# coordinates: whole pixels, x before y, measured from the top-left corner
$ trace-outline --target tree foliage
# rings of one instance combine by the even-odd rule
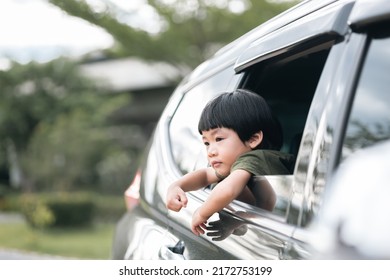
[[[146,31],[121,22],[117,17],[116,9],[107,6],[105,10],[97,11],[84,0],[48,0],[53,4],[58,6],[69,14],[83,19],[103,28],[114,37],[117,44],[115,48],[109,51],[109,55],[116,56],[136,56],[148,60],[166,61],[174,65],[185,66],[193,68],[212,55],[216,49],[240,36],[251,29],[285,10],[300,1],[278,2],[272,2],[265,0],[222,0],[218,1],[202,0],[177,0],[173,1],[161,0],[148,0],[147,2],[155,11],[158,15],[161,28],[157,34],[151,34]],[[239,10],[233,8],[234,3],[243,7]]]
[[[129,95],[113,96],[107,93],[104,88],[96,86],[94,82],[81,74],[77,65],[62,58],[45,64],[31,63],[27,65],[15,64],[8,72],[0,72],[1,93],[0,98],[0,153],[2,157],[0,167],[7,165],[11,176],[11,184],[21,187],[25,190],[40,189],[56,189],[67,190],[81,186],[91,186],[99,183],[99,167],[114,154],[124,152],[123,147],[116,142],[107,125],[108,116],[119,107],[129,102]],[[16,182],[12,182],[12,174],[17,175]],[[128,168],[129,159],[122,162]]]

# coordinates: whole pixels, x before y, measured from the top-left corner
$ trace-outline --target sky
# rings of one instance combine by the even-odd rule
[[[0,69],[5,69],[9,63],[9,58],[20,63],[27,63],[33,60],[40,62],[46,62],[61,55],[72,56],[78,56],[93,50],[110,47],[113,43],[113,38],[102,29],[76,17],[69,16],[59,8],[48,3],[44,0],[0,0]]]
[[[46,62],[61,56],[77,57],[92,51],[111,47],[114,42],[112,36],[99,27],[93,25],[79,18],[70,16],[60,9],[44,0],[0,0],[0,70],[6,70],[10,65],[11,59],[20,63],[27,63],[31,61]],[[139,28],[151,33],[158,33],[161,27],[161,23],[156,12],[150,6],[146,5],[146,0],[84,0],[98,11],[108,5],[117,12],[118,20],[135,28]],[[238,1],[231,1],[235,5],[234,9],[242,9]],[[175,0],[164,0],[168,3],[175,2]]]

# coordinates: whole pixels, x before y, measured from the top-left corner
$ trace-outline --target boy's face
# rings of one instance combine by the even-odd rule
[[[247,142],[242,142],[238,135],[234,130],[226,128],[217,128],[206,131],[202,131],[202,140],[206,147],[208,159],[210,165],[217,173],[223,177],[229,176],[231,167],[238,157],[243,154],[251,150],[251,148]]]

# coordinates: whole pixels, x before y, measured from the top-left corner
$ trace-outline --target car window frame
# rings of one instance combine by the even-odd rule
[[[321,40],[308,45],[306,41],[302,41],[301,44],[297,43],[295,50],[286,51],[281,54],[278,53],[266,60],[261,60],[256,64],[248,64],[248,68],[244,68],[238,73],[244,73],[243,77],[238,87],[246,87],[247,80],[251,70],[250,69],[260,64],[277,64],[283,61],[294,60],[312,53],[318,53],[319,51],[326,50],[330,51],[335,43],[334,39],[330,37],[329,41]],[[264,216],[271,219],[294,225],[298,224],[300,209],[293,211],[290,210],[294,193],[295,170],[291,175],[267,175],[266,178],[268,177],[273,178],[273,180],[277,179],[281,182],[288,180],[291,182],[291,188],[288,195],[279,195],[278,200],[281,201],[286,201],[287,204],[286,209],[284,214],[272,212],[246,204],[240,202],[235,200],[231,203],[236,207],[245,207],[243,208],[237,208],[241,210],[246,209],[249,211],[256,211],[260,216]],[[321,73],[325,67],[327,57],[326,59],[319,76],[321,78]],[[308,115],[307,115],[302,128],[303,132],[307,119]],[[312,93],[312,99],[314,99],[316,90],[314,89]],[[311,104],[309,104],[309,111],[311,107]],[[318,86],[319,80],[318,80],[316,85]]]

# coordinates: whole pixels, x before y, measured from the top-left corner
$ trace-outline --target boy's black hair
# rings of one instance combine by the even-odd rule
[[[263,131],[263,141],[258,148],[278,150],[282,147],[283,137],[282,130],[279,121],[276,119],[264,98],[257,94],[245,89],[236,89],[235,91],[222,93],[210,101],[203,110],[198,125],[198,130],[201,135],[203,131],[224,127],[234,130],[238,135],[240,139],[244,142],[250,139],[252,135],[260,131]]]

